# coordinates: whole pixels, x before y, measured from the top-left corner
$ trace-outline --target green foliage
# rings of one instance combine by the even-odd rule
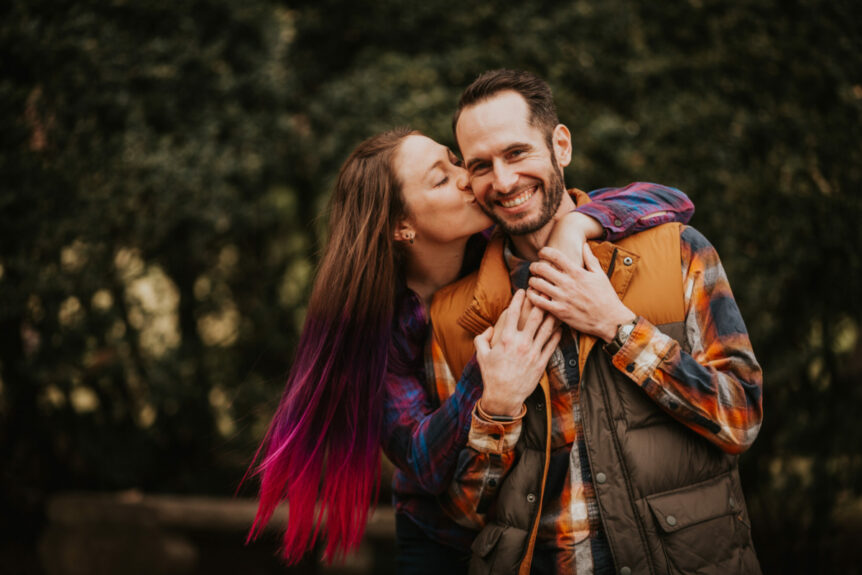
[[[0,244],[2,347],[2,437],[3,501],[19,506],[22,490],[37,494],[60,488],[127,488],[181,491],[230,491],[261,432],[255,413],[276,400],[302,311],[296,301],[280,301],[283,283],[306,281],[288,272],[311,258],[313,238],[302,226],[302,215],[316,209],[284,159],[292,153],[294,127],[289,105],[292,78],[283,65],[290,39],[291,19],[285,10],[263,3],[60,3],[27,1],[4,7],[0,40],[6,63],[0,98],[12,117],[3,137]]]
[[[279,393],[297,333],[322,228],[319,218],[340,163],[360,140],[386,128],[407,123],[454,147],[449,123],[461,89],[483,70],[500,66],[531,69],[550,82],[577,149],[566,182],[584,190],[646,179],[680,187],[696,201],[695,223],[720,250],[765,372],[765,425],[742,467],[765,571],[828,570],[841,561],[842,506],[862,496],[862,435],[853,417],[862,405],[862,349],[860,187],[862,180],[862,41],[858,3],[816,0],[692,0],[667,4],[584,0],[573,2],[336,1],[154,2],[106,2],[14,1],[0,10],[0,51],[5,55],[0,100],[8,115],[0,161],[6,192],[0,195],[0,451],[4,500],[61,488],[78,487],[224,491],[243,466]]]

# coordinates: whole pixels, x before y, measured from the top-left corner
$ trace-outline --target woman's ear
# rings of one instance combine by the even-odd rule
[[[395,227],[394,236],[394,240],[397,242],[409,242],[411,245],[414,241],[415,235],[415,231],[412,226],[407,220],[406,218],[402,218]]]

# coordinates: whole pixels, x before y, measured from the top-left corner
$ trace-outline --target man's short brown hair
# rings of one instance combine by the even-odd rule
[[[552,143],[552,136],[554,128],[560,123],[550,87],[544,80],[529,72],[504,69],[485,71],[465,89],[460,97],[457,109],[453,119],[452,128],[457,141],[456,127],[461,114],[464,109],[488,99],[504,91],[513,91],[521,95],[527,103],[530,113],[529,121],[530,125],[539,128],[543,133],[550,150]]]

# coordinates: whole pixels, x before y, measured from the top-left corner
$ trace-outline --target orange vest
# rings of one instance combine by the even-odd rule
[[[592,251],[606,272],[613,266],[610,280],[618,295],[626,306],[657,325],[683,321],[685,315],[679,245],[680,224],[666,224],[613,243],[609,242],[589,242]],[[493,324],[508,305],[512,296],[508,270],[503,259],[504,237],[498,232],[490,241],[478,271],[438,291],[433,298],[430,312],[433,331],[455,379],[459,378],[463,369],[474,353],[473,338]],[[581,336],[579,354],[582,371],[585,360],[597,339],[591,336]],[[571,194],[579,206],[590,202],[589,195],[579,190],[571,190]],[[644,257],[649,265],[638,265]]]
[[[715,557],[705,573],[760,573],[750,536],[735,457],[724,453],[671,418],[613,366],[602,350],[594,350],[597,338],[581,334],[579,345],[579,365],[582,386],[581,407],[591,465],[608,478],[596,495],[616,565],[624,573],[666,572],[674,548],[666,546],[649,513],[684,515],[703,532],[685,553],[699,558]],[[507,517],[507,524],[489,522],[474,541],[471,573],[529,573],[541,513],[550,457],[551,409],[551,401],[548,377],[543,375],[539,388],[526,400],[527,412],[519,445],[519,459],[498,492],[497,515]],[[680,253],[681,224],[665,224],[616,242],[590,242],[590,246],[624,305],[675,339],[687,350],[684,299]],[[433,334],[456,380],[474,353],[473,337],[494,323],[511,299],[511,284],[503,256],[503,237],[493,236],[477,272],[435,293],[430,312]],[[681,470],[671,480],[661,478],[663,465]],[[655,443],[660,442],[664,460],[649,456]],[[573,191],[578,206],[590,200],[585,193]],[[538,494],[538,505],[527,504],[526,494]],[[672,526],[661,525],[671,532],[690,522]],[[733,517],[737,519],[701,521],[713,517]],[[698,513],[685,512],[697,501]]]

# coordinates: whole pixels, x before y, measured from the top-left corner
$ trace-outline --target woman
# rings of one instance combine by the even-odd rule
[[[429,303],[435,291],[475,267],[490,222],[471,196],[466,172],[452,151],[415,131],[403,129],[383,133],[360,144],[343,165],[330,203],[330,236],[316,277],[297,354],[281,401],[258,452],[262,458],[255,472],[261,476],[259,509],[249,537],[256,538],[282,500],[290,501],[290,517],[284,537],[283,555],[290,564],[299,560],[314,544],[324,523],[326,532],[325,558],[329,560],[356,547],[361,539],[373,493],[378,493],[380,442],[399,469],[394,486],[398,508],[398,535],[417,545],[421,540],[451,551],[443,532],[451,525],[433,501],[433,493],[442,491],[454,471],[455,455],[465,443],[470,414],[481,387],[478,368],[466,368],[456,391],[443,405],[435,405],[433,391],[424,387],[423,345]],[[524,373],[541,374],[559,337],[549,316],[528,336],[541,352],[538,362],[524,366]],[[580,214],[570,214],[557,227],[564,233],[590,237],[602,233],[598,222]],[[656,196],[654,206],[673,217],[690,215],[691,203],[679,192],[671,199]],[[638,216],[653,213],[647,205],[634,206]],[[627,203],[621,211],[630,217],[633,204]],[[513,306],[509,313],[523,313],[519,306]]]

